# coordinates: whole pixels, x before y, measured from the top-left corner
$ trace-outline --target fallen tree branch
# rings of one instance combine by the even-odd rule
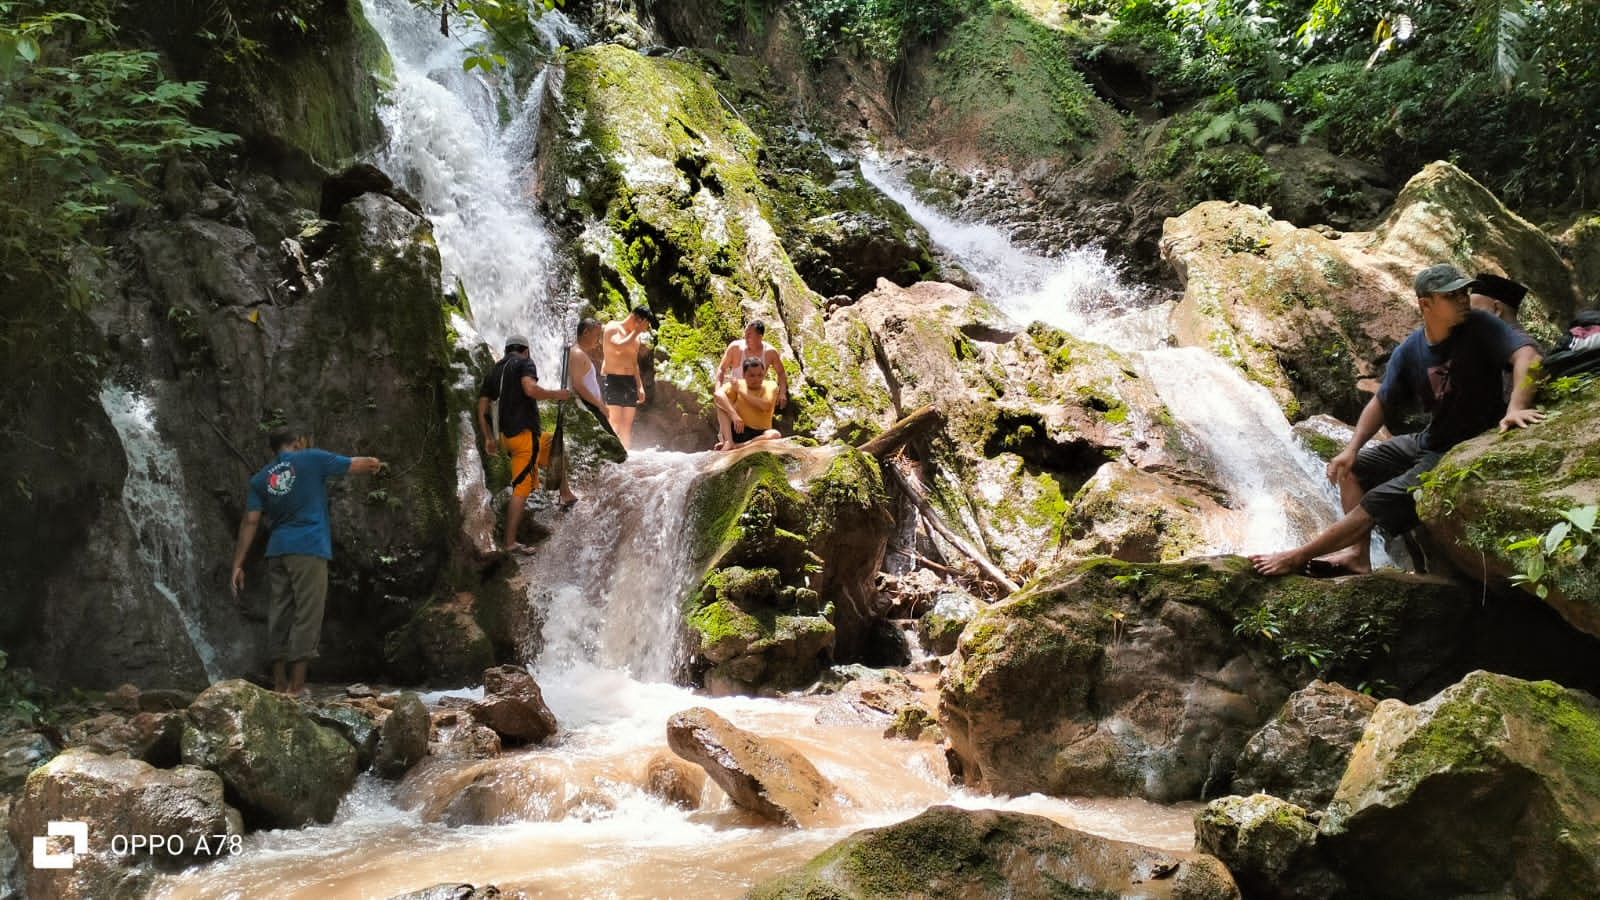
[[[958,551],[971,560],[985,577],[1003,590],[1002,597],[1015,592],[1020,588],[985,556],[981,554],[966,541],[947,526],[928,500],[920,487],[915,485],[894,463],[883,466],[884,471],[889,474],[912,499],[925,522]]]
[[[888,456],[929,427],[943,423],[943,416],[936,407],[929,405],[921,408],[900,419],[887,429],[860,445],[858,449],[881,460]]]

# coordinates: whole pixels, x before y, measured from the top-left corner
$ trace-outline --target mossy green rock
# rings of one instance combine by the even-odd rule
[[[387,636],[384,648],[385,658],[391,675],[406,683],[444,686],[475,682],[482,671],[495,664],[494,646],[478,620],[479,612],[476,599],[471,593],[463,592],[447,600],[436,600],[419,610],[410,621]]]
[[[1375,712],[1321,824],[1321,841],[1361,883],[1364,897],[1385,898],[1464,895],[1563,898],[1587,895],[1600,879],[1600,700],[1549,682],[1528,682],[1479,670],[1416,707],[1385,700]]]
[[[875,622],[883,618],[871,585],[885,551],[892,518],[876,461],[856,450],[840,447],[786,448],[746,452],[697,482],[690,499],[691,555],[704,572],[684,605],[698,677],[719,693],[755,692],[765,687],[796,688],[813,681],[833,654],[852,659],[863,652]]]
[[[199,695],[187,711],[188,724],[183,733],[181,748],[183,762],[218,772],[251,828],[297,828],[313,822],[330,823],[345,792],[354,784],[357,772],[357,750],[337,732],[312,722],[294,699],[259,688],[240,679],[217,683]]]
[[[855,833],[809,862],[801,870],[760,883],[747,896],[755,900],[940,897],[987,898],[1112,898],[1127,897],[1223,900],[1240,896],[1226,869],[1214,858],[1195,853],[1170,853],[1072,830],[1043,817],[1017,813],[935,806],[908,821]]]
[[[1600,636],[1600,526],[1593,535],[1571,527],[1567,548],[1547,553],[1543,539],[1562,519],[1561,511],[1600,505],[1600,380],[1594,379],[1559,401],[1547,403],[1547,420],[1529,428],[1482,435],[1458,446],[1445,456],[1427,479],[1417,505],[1430,543],[1461,570],[1502,590],[1510,590],[1508,579],[1542,565],[1543,599],[1573,627],[1590,635]],[[1540,538],[1540,545],[1509,551],[1508,545],[1527,538]]]
[[[1471,177],[1447,163],[1432,163],[1406,185],[1384,222],[1373,233],[1350,233],[1336,239],[1274,219],[1261,208],[1215,201],[1203,203],[1165,224],[1161,252],[1184,280],[1185,296],[1173,318],[1181,342],[1210,349],[1268,388],[1291,418],[1326,412],[1354,422],[1363,401],[1356,388],[1357,380],[1381,375],[1378,359],[1420,323],[1412,285],[1414,274],[1429,265],[1451,261],[1468,272],[1499,271],[1527,284],[1534,290],[1522,308],[1522,325],[1547,341],[1553,337],[1552,322],[1564,323],[1576,305],[1570,271],[1547,236],[1507,209]]]
[[[1389,574],[1332,580],[1260,577],[1244,559],[1230,557],[1164,565],[1130,565],[1101,559],[1051,572],[1008,599],[984,609],[964,630],[955,658],[941,678],[940,718],[967,783],[1000,794],[1131,794],[1169,803],[1224,789],[1238,754],[1252,735],[1277,712],[1290,692],[1310,681],[1310,655],[1322,669],[1356,683],[1382,679],[1404,691],[1433,675],[1452,648],[1438,644],[1461,630],[1460,587],[1448,581]]]
[[[1303,808],[1264,793],[1248,796],[1228,796],[1213,801],[1195,815],[1195,849],[1216,856],[1236,879],[1245,895],[1263,900],[1331,900],[1344,895],[1344,885],[1316,850],[1317,829]]]

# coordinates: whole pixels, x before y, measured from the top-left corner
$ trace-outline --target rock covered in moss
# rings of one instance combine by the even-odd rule
[[[1271,900],[1327,900],[1347,895],[1342,880],[1320,856],[1316,847],[1317,829],[1301,807],[1265,793],[1248,796],[1228,796],[1211,802],[1195,816],[1195,850],[1213,855],[1225,865],[1246,896]]]
[[[1214,858],[1196,853],[1170,853],[1069,829],[1043,817],[1017,813],[936,806],[911,819],[894,825],[861,831],[841,841],[800,868],[757,885],[748,896],[762,900],[823,897],[892,898],[919,896],[982,898],[1033,897],[1130,897],[1226,900],[1240,895],[1226,869]]]
[[[356,779],[357,752],[339,733],[312,722],[294,700],[240,680],[222,681],[200,694],[187,710],[188,725],[182,736],[182,762],[218,772],[252,828],[296,828],[312,822],[331,822],[339,803]]]
[[[980,609],[976,598],[961,590],[946,590],[936,595],[930,608],[918,621],[918,634],[926,651],[937,656],[946,656],[954,651],[962,631]]]
[[[1549,334],[1551,321],[1565,322],[1575,305],[1569,270],[1546,235],[1512,213],[1469,176],[1447,163],[1432,163],[1408,183],[1384,222],[1372,234],[1346,234],[1335,241],[1314,230],[1296,228],[1255,207],[1212,201],[1166,221],[1161,250],[1185,282],[1185,294],[1173,322],[1184,344],[1205,347],[1239,366],[1248,377],[1265,385],[1291,417],[1324,412],[1354,422],[1363,401],[1357,392],[1357,380],[1381,375],[1377,360],[1420,323],[1411,282],[1416,272],[1429,265],[1451,261],[1467,271],[1502,271],[1534,288],[1523,308],[1523,323],[1537,334]]]
[[[1600,415],[1596,413],[1600,381],[1589,381],[1547,406],[1547,420],[1530,428],[1486,434],[1462,443],[1446,455],[1426,480],[1417,505],[1431,546],[1464,572],[1505,591],[1511,576],[1538,572],[1541,576],[1526,589],[1546,602],[1573,627],[1590,635],[1600,636],[1600,524],[1587,533],[1562,517],[1563,509],[1575,513],[1600,504]],[[1547,545],[1546,536],[1565,521],[1567,537]],[[1514,551],[1509,545],[1531,538],[1535,541]]]
[[[1160,801],[1191,799],[1224,789],[1246,742],[1310,676],[1304,666],[1314,666],[1360,680],[1385,680],[1403,691],[1433,676],[1454,650],[1448,643],[1473,626],[1462,621],[1459,586],[1447,580],[1385,574],[1337,580],[1258,577],[1243,558],[1225,558],[1166,565],[1132,565],[1097,560],[1050,573],[1006,600],[986,608],[966,627],[954,659],[941,677],[939,717],[969,783],[997,793],[1132,794]]]
[[[385,641],[384,655],[390,671],[405,682],[438,685],[459,684],[472,679],[495,662],[494,646],[478,621],[478,600],[471,592],[459,592],[446,601],[435,601],[417,611],[409,622],[389,634]]]
[[[404,692],[395,700],[393,709],[380,726],[373,765],[376,772],[383,777],[394,779],[402,776],[427,755],[432,731],[430,713],[415,692]]]
[[[1240,792],[1270,794],[1307,809],[1320,810],[1330,799],[1345,769],[1346,763],[1377,703],[1372,697],[1317,680],[1291,695],[1279,713],[1249,740],[1237,761],[1233,789]]]
[[[1600,871],[1600,700],[1549,682],[1531,682],[1478,670],[1416,707],[1389,699],[1378,706],[1321,823],[1321,842],[1359,879],[1368,897],[1383,898],[1501,894],[1527,898],[1571,897],[1576,887],[1596,884]]]
[[[884,616],[872,584],[886,548],[891,518],[876,462],[851,448],[784,448],[730,456],[727,464],[695,485],[691,501],[692,555],[704,572],[684,607],[697,669],[706,686],[723,693],[754,692],[766,687],[797,689],[813,681],[834,651],[849,658],[862,653],[874,622]]]
[[[1169,562],[1192,556],[1196,550],[1214,545],[1213,533],[1222,526],[1214,525],[1239,515],[1221,504],[1214,491],[1169,475],[1145,471],[1120,460],[1103,464],[1071,499],[1070,529],[1063,537],[1062,556],[1083,558],[1104,555],[1130,562]]]
[[[809,827],[831,823],[838,814],[837,787],[817,770],[803,755],[781,741],[763,738],[735,726],[707,708],[695,708],[674,714],[668,721],[667,738],[669,747],[679,756],[702,767],[735,804],[782,825]]]
[[[87,826],[87,843],[80,849],[71,838],[53,838],[49,852],[70,854],[79,849],[69,868],[41,868],[24,864],[26,895],[35,897],[84,898],[140,895],[147,888],[155,866],[173,867],[203,863],[229,852],[229,837],[241,834],[238,813],[225,803],[223,781],[216,773],[186,765],[173,770],[156,769],[142,761],[102,755],[77,748],[62,753],[32,773],[11,810],[8,825],[11,844],[31,854],[35,838],[47,836],[47,827],[68,821]],[[114,845],[115,837],[158,836],[166,840],[158,851]]]

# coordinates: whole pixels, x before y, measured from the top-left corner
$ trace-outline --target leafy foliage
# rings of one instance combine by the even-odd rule
[[[1591,505],[1559,512],[1561,517],[1546,533],[1507,541],[1505,548],[1506,554],[1517,560],[1518,571],[1512,575],[1511,582],[1544,600],[1549,596],[1549,577],[1556,565],[1576,565],[1584,560],[1600,541],[1600,534],[1596,530],[1600,506]]]
[[[542,13],[563,5],[564,0],[412,0],[412,4],[439,16],[441,34],[478,32],[488,37],[473,44],[463,62],[464,70],[481,69],[485,71],[507,64],[507,53],[539,44],[532,24]]]

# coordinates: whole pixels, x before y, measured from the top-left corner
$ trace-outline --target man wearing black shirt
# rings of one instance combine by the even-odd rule
[[[507,509],[504,548],[510,552],[527,553],[530,549],[517,542],[517,533],[528,497],[538,485],[535,452],[543,438],[537,403],[539,399],[565,400],[573,397],[570,390],[544,388],[538,385],[537,369],[529,355],[529,340],[525,336],[515,335],[507,339],[504,356],[485,377],[478,398],[477,416],[486,454],[497,455],[502,444],[512,458],[512,499]],[[491,401],[495,404],[495,424],[491,425]]]

